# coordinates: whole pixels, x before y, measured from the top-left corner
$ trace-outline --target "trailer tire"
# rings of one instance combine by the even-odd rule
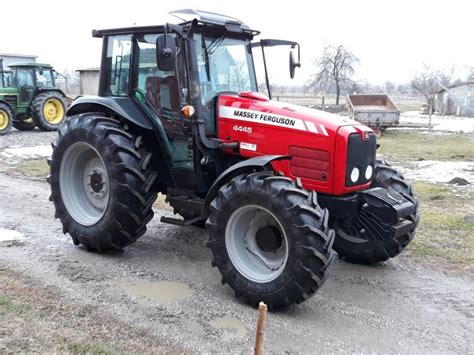
[[[70,117],[58,131],[58,138],[52,143],[53,149],[52,157],[48,161],[50,168],[51,199],[54,203],[56,214],[63,226],[63,232],[71,235],[74,245],[82,244],[86,249],[101,252],[120,249],[133,243],[145,233],[147,224],[153,217],[153,204],[157,197],[156,188],[157,173],[150,164],[151,155],[142,144],[141,136],[129,131],[119,120],[99,114],[88,113]]]
[[[349,235],[343,229],[335,227],[337,235],[334,247],[342,259],[353,263],[369,265],[385,261],[400,254],[413,239],[415,235],[416,228],[419,221],[418,204],[418,199],[414,196],[411,183],[407,182],[399,171],[393,168],[385,161],[377,160],[375,164],[374,177],[371,187],[380,187],[393,190],[399,193],[416,205],[416,209],[414,214],[406,218],[414,223],[411,231],[396,238],[380,240],[368,240],[360,238],[355,235]]]
[[[216,198],[210,203],[210,215],[206,223],[209,233],[208,245],[213,255],[212,265],[218,268],[222,276],[222,284],[228,284],[235,292],[236,297],[255,307],[262,300],[271,308],[280,308],[302,302],[317,291],[326,279],[336,256],[332,248],[335,236],[334,231],[328,227],[328,211],[319,207],[315,192],[308,192],[289,178],[277,176],[268,171],[239,175],[221,187]]]

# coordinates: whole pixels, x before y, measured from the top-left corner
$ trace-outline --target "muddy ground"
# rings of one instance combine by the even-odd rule
[[[253,345],[256,311],[235,299],[230,287],[221,285],[219,272],[210,266],[211,254],[205,246],[207,236],[205,231],[197,228],[182,228],[160,223],[159,216],[170,213],[162,202],[156,205],[154,218],[146,234],[134,244],[120,253],[101,255],[74,246],[54,216],[53,205],[48,201],[49,187],[45,182],[47,145],[55,133],[13,131],[9,135],[0,137],[0,235],[0,352],[40,352],[63,351],[77,353],[141,353],[146,351],[195,352],[250,352]],[[472,186],[455,186],[414,176],[427,223],[422,222],[417,238],[406,253],[379,266],[365,267],[338,261],[327,282],[317,295],[301,305],[268,315],[265,350],[283,352],[470,353],[474,351],[472,336],[474,329],[473,225],[468,216],[474,215]],[[434,156],[428,155],[440,141],[429,141],[426,148],[420,145],[397,156],[393,151],[380,151],[399,166],[416,171],[418,160],[473,162],[474,137],[464,135],[457,147],[436,148],[439,152]],[[389,147],[404,137],[397,132],[380,139]],[[419,139],[430,140],[420,133]]]

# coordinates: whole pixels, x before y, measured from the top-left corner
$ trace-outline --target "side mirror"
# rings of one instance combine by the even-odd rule
[[[162,34],[157,37],[156,48],[156,57],[158,69],[161,71],[175,71],[176,55],[176,43],[174,37],[166,34]]]
[[[297,67],[301,67],[301,64],[295,60],[293,51],[290,51],[289,58],[289,64],[290,74],[290,78],[293,79],[295,75],[295,68]]]

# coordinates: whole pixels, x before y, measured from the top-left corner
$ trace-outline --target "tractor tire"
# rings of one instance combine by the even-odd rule
[[[220,188],[216,197],[210,205],[210,215],[206,223],[209,233],[208,245],[213,255],[212,265],[218,268],[222,276],[222,284],[228,284],[236,292],[234,296],[256,307],[261,300],[271,308],[283,308],[295,303],[301,303],[317,291],[326,279],[336,256],[332,248],[335,237],[334,231],[328,227],[328,211],[318,206],[316,193],[307,191],[299,184],[286,177],[276,176],[270,171],[239,175]]]
[[[18,119],[18,116],[17,119],[13,121],[13,127],[21,131],[26,131],[34,129],[36,127],[36,123],[34,121],[31,117],[29,117],[26,119]]]
[[[63,95],[57,92],[47,92],[38,95],[34,98],[31,107],[31,115],[38,128],[44,131],[52,131],[57,130],[66,117],[67,104]]]
[[[7,133],[11,128],[14,117],[14,113],[13,112],[8,105],[0,103],[0,135],[3,135]]]
[[[400,254],[412,240],[414,238],[417,225],[419,221],[418,206],[418,201],[413,192],[411,183],[407,182],[399,171],[393,168],[385,161],[376,160],[374,172],[374,178],[371,187],[380,187],[396,191],[416,205],[415,213],[405,218],[414,223],[411,231],[396,238],[380,240],[368,240],[355,235],[336,227],[336,240],[334,246],[340,257],[349,262],[368,265],[385,261]]]
[[[58,131],[58,138],[52,143],[53,151],[51,159],[49,159],[50,173],[48,180],[51,185],[51,199],[54,203],[56,214],[63,226],[63,233],[69,233],[75,245],[82,244],[86,249],[101,252],[120,249],[133,243],[145,233],[147,224],[153,217],[152,206],[157,197],[156,186],[157,173],[151,165],[152,154],[142,145],[142,137],[131,132],[119,120],[99,114],[88,113],[70,117]]]

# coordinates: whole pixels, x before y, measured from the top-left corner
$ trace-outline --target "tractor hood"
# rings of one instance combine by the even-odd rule
[[[297,105],[270,100],[265,96],[261,94],[249,92],[244,92],[237,96],[223,95],[219,97],[219,117],[256,124],[260,124],[285,128],[289,130],[328,136],[333,136],[343,126],[354,126],[358,128],[357,130],[371,130],[363,126],[358,122],[345,117],[319,110]]]

